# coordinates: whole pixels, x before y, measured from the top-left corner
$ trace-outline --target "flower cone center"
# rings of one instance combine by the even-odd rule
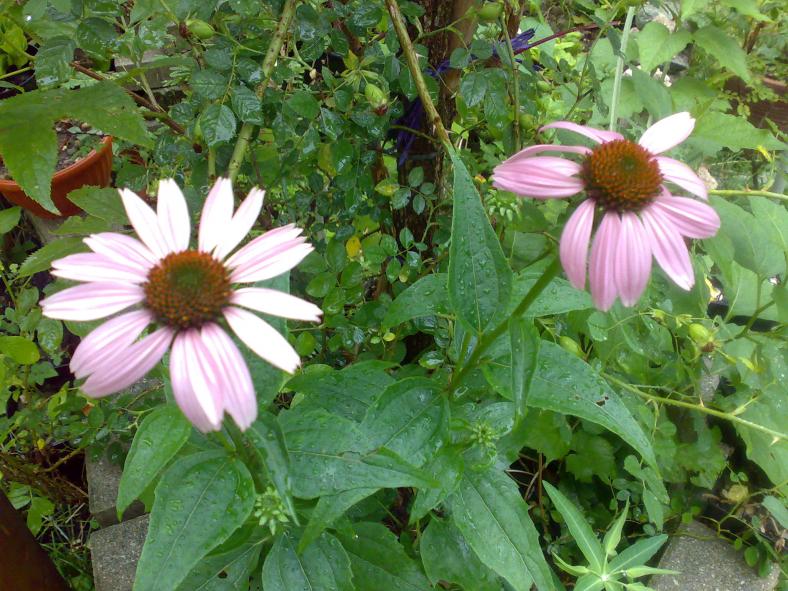
[[[615,140],[598,145],[582,164],[582,177],[585,182],[588,196],[606,210],[614,210],[620,212],[641,210],[659,195],[663,178],[654,155],[641,146],[628,140]]]
[[[180,329],[198,327],[217,318],[228,302],[232,291],[228,272],[224,265],[206,253],[190,250],[168,254],[149,272],[148,279],[144,286],[147,307],[153,311],[159,322]]]

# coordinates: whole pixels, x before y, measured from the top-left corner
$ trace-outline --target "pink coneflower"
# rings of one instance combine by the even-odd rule
[[[694,129],[695,120],[684,111],[661,120],[645,131],[637,144],[625,138],[620,134],[562,121],[543,127],[567,129],[588,137],[598,145],[594,149],[583,146],[537,145],[522,150],[495,168],[493,175],[494,186],[522,195],[542,199],[570,197],[584,191],[587,197],[571,215],[560,238],[560,259],[569,279],[576,288],[584,289],[590,238],[597,209],[602,215],[591,249],[589,268],[590,289],[595,305],[602,310],[610,309],[617,296],[625,306],[635,305],[645,289],[651,272],[652,255],[670,278],[681,288],[688,290],[694,285],[694,273],[684,238],[709,238],[717,232],[721,221],[712,207],[695,199],[673,196],[664,183],[670,182],[706,200],[706,186],[688,166],[674,159],[658,155],[684,141]],[[583,156],[581,163],[555,156],[534,156],[543,152],[564,152]]]
[[[85,321],[100,319],[134,307],[102,324],[81,341],[69,365],[76,378],[87,378],[81,388],[88,396],[99,397],[120,391],[140,379],[158,363],[171,345],[170,370],[174,397],[187,418],[202,432],[220,429],[225,410],[243,430],[257,418],[257,403],[250,373],[243,356],[222,325],[222,319],[252,351],[276,367],[292,373],[301,362],[297,354],[282,335],[249,309],[285,318],[318,321],[322,313],[317,306],[283,292],[259,287],[236,288],[236,284],[252,283],[270,279],[291,269],[313,250],[292,224],[260,235],[228,257],[251,229],[261,210],[264,192],[254,188],[233,215],[234,199],[230,180],[220,178],[210,191],[202,211],[197,249],[190,248],[191,223],[183,194],[173,180],[160,181],[156,213],[129,189],[120,192],[128,217],[140,240],[118,233],[98,233],[83,240],[94,252],[71,255],[53,262],[53,275],[87,283],[61,291],[41,301],[44,315],[62,320]],[[155,329],[140,340],[139,336],[152,324]]]

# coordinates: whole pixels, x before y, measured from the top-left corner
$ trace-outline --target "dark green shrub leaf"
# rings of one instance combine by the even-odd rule
[[[350,561],[347,554],[337,539],[325,532],[315,542],[306,547],[299,556],[294,545],[296,537],[293,532],[286,532],[277,538],[263,565],[262,581],[265,591],[291,591],[303,589],[346,591],[354,591]]]

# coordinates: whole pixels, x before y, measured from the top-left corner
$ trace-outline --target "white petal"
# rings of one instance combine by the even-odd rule
[[[278,290],[251,287],[238,289],[232,295],[230,299],[231,303],[258,311],[263,313],[285,318],[308,321],[319,321],[323,312],[320,308],[309,302]]]
[[[134,193],[127,189],[121,189],[120,194],[129,219],[137,234],[150,251],[159,258],[163,258],[171,251],[167,242],[161,232],[156,213],[141,199]]]
[[[225,236],[232,218],[234,203],[231,179],[223,178],[218,178],[207,197],[202,211],[199,228],[198,245],[199,250],[205,252],[212,252]]]
[[[249,194],[236,211],[229,226],[214,252],[215,256],[222,261],[246,236],[251,229],[260,213],[263,203],[265,192],[256,188],[251,190]]]
[[[270,325],[254,314],[240,308],[229,306],[223,310],[225,318],[232,329],[243,342],[255,353],[273,365],[289,373],[293,373],[300,364],[299,356],[285,338]]]
[[[157,214],[162,235],[167,242],[171,252],[178,252],[188,249],[191,229],[191,223],[185,198],[175,181],[171,179],[162,179],[159,184],[158,191]]]

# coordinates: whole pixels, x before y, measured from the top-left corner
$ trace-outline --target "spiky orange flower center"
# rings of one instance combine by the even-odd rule
[[[599,145],[587,156],[582,165],[582,177],[585,182],[587,195],[603,208],[620,212],[631,211],[639,211],[651,202],[659,193],[663,178],[654,155],[636,143],[624,139],[607,142]]]
[[[207,253],[191,250],[168,254],[149,272],[148,280],[143,286],[146,298],[146,306],[154,312],[158,321],[174,328],[183,329],[197,327],[217,318],[221,313],[222,308],[228,303],[232,290],[228,271],[225,266]]]

